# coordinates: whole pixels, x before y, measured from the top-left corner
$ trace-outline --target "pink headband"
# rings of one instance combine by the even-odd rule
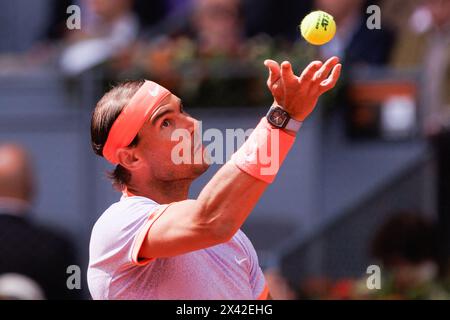
[[[170,91],[154,82],[146,80],[124,108],[113,124],[110,131],[106,142],[103,149],[103,156],[114,165],[119,163],[116,153],[117,149],[129,146],[143,125],[156,109],[164,98],[170,95]]]

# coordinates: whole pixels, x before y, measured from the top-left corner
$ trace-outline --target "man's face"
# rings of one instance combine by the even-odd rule
[[[149,180],[168,181],[173,181],[187,179],[194,179],[206,171],[209,165],[205,160],[203,156],[204,149],[200,135],[198,131],[198,121],[188,114],[184,112],[181,100],[176,96],[171,94],[162,101],[160,105],[142,127],[138,134],[139,142],[135,148],[135,152],[142,159],[142,163],[137,174],[149,174]],[[190,153],[181,155],[186,159],[192,159],[186,163],[180,163],[180,152],[174,151],[184,150]],[[183,132],[187,139],[183,138],[179,140],[174,140],[174,132]],[[197,136],[194,140],[194,132]],[[181,140],[183,148],[180,147]]]

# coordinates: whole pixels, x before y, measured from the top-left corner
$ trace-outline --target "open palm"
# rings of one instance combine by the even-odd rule
[[[302,121],[313,111],[320,95],[321,95],[334,87],[340,75],[342,66],[339,62],[339,58],[333,56],[324,63],[317,61],[311,62],[303,71],[299,77],[295,75],[289,62],[285,60],[280,66],[275,60],[265,60],[264,65],[269,68],[269,76],[267,81],[267,85],[273,96],[276,104],[280,105],[284,109],[295,119]]]

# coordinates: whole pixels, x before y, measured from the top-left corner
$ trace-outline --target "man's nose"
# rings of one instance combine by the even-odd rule
[[[189,115],[185,117],[186,123],[186,127],[189,131],[190,134],[193,135],[195,130],[198,130],[199,126],[199,122],[198,120],[194,118]]]

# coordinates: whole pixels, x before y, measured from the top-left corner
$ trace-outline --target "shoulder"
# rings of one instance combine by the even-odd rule
[[[91,263],[95,263],[99,264],[113,257],[118,261],[128,261],[128,255],[133,245],[134,240],[139,231],[147,222],[150,216],[160,205],[150,199],[143,197],[126,197],[110,206],[100,217],[95,224],[92,230],[89,247]]]
[[[233,237],[233,241],[235,241],[241,246],[248,256],[256,256],[256,252],[252,243],[248,237],[246,235],[240,228]]]
[[[154,208],[158,206],[158,204],[152,200],[148,198],[142,197],[126,197],[111,205],[102,215],[98,220],[97,223],[111,218],[120,220],[126,217],[134,216],[142,214],[144,212],[148,212],[148,210]]]
[[[152,200],[144,197],[127,197],[120,200],[120,201],[113,204],[102,214],[93,227],[93,235],[99,233],[103,235],[106,233],[114,233],[120,231],[125,231],[134,225],[138,225],[149,217],[148,216],[160,205]]]

